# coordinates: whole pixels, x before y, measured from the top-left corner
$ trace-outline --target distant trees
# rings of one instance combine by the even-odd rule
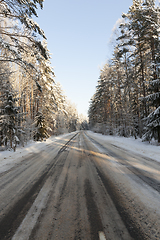
[[[159,8],[155,6],[155,1],[145,0],[134,0],[132,5],[129,9],[128,13],[122,15],[124,20],[119,27],[119,35],[112,59],[104,67],[101,72],[97,87],[96,92],[91,100],[89,111],[89,116],[90,126],[97,131],[100,131],[106,134],[118,134],[124,136],[130,136],[130,135],[142,137],[143,140],[150,140],[154,137],[160,143],[160,77],[159,73],[160,59],[160,43],[159,39],[160,19],[160,13]]]
[[[53,132],[57,135],[63,133],[75,131],[79,128],[79,118],[77,110],[74,104],[69,101],[65,95],[60,84],[61,83],[56,83],[53,88],[54,96],[54,97],[56,104],[54,114],[55,112],[54,121],[54,128]]]

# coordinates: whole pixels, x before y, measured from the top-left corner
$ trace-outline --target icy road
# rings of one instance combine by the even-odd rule
[[[147,239],[149,240],[160,239],[160,163],[144,156],[134,154],[116,146],[107,141],[98,138],[90,132],[81,131],[69,134],[43,147],[39,153],[34,153],[27,155],[20,161],[7,170],[0,172],[0,240],[10,239],[15,240],[67,240],[71,239],[76,240],[114,240]]]

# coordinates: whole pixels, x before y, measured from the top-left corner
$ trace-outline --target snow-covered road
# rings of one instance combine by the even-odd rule
[[[139,154],[145,157],[148,157],[155,160],[160,162],[160,146],[158,146],[152,145],[147,142],[142,142],[141,139],[128,138],[115,136],[108,136],[91,132],[92,131],[87,131],[91,134],[90,135],[94,136],[99,140],[105,141],[120,147],[136,154]],[[65,134],[63,135],[50,137],[50,138],[43,142],[33,142],[35,141],[30,142],[27,146],[23,147],[18,147],[16,151],[17,152],[4,151],[0,151],[0,173],[12,167],[16,164],[20,162],[26,155],[40,152],[40,151],[48,145],[54,143],[54,142],[59,140],[59,139],[67,137],[69,134]]]
[[[127,148],[127,144],[125,145],[120,142],[113,141],[114,137],[109,138],[101,136],[91,132],[86,133],[96,148],[105,156],[100,162],[98,158],[96,162],[98,169],[103,169],[99,174],[108,192],[111,191],[110,195],[115,203],[116,208],[120,210],[119,211],[121,217],[130,230],[132,227],[136,229],[137,233],[136,237],[133,233],[134,239],[160,239],[160,233],[159,229],[160,223],[160,165],[159,161],[160,153],[158,156],[159,148],[158,146],[156,154],[153,153],[153,149],[156,148],[152,146],[150,154],[146,154],[147,151],[146,144],[142,152],[133,150],[139,147],[133,144],[133,148]],[[117,189],[115,193],[112,194],[112,190],[108,186],[111,181],[113,187]],[[154,154],[155,160],[148,158]],[[118,202],[115,201],[118,192],[119,199]],[[123,209],[123,213],[121,214],[121,209]],[[138,229],[141,230],[139,233]]]
[[[128,139],[105,136],[88,131],[84,132],[82,131],[48,139],[45,143],[34,143],[24,149],[19,149],[16,153],[6,152],[0,153],[0,239],[9,239],[18,240],[55,239],[59,240],[64,239],[105,239],[117,240],[122,239],[126,240],[133,239],[160,239],[160,234],[159,230],[160,222],[160,165],[159,161],[160,151],[160,146],[151,146],[144,143],[140,143],[139,140]]]

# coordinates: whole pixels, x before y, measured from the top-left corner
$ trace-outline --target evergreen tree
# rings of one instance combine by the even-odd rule
[[[143,139],[150,140],[154,137],[156,139],[160,142],[160,128],[159,124],[160,118],[159,112],[160,102],[160,54],[159,30],[160,18],[160,13],[159,8],[155,6],[155,0],[133,0],[133,4],[129,9],[128,13],[122,15],[124,19],[120,25],[120,35],[117,40],[117,46],[115,47],[113,57],[109,65],[105,65],[105,67],[101,72],[96,91],[91,101],[89,112],[89,120],[92,127],[99,123],[105,125],[103,131],[107,132],[105,127],[109,124],[109,130],[115,132],[125,136],[132,135],[141,137],[144,133]],[[99,131],[102,131],[98,125]]]
[[[148,140],[150,141],[153,137],[160,142],[160,56],[159,51],[160,47],[159,34],[160,25],[159,24],[159,19],[160,15],[159,8],[155,8],[155,1],[147,0],[144,3],[144,15],[147,25],[147,29],[146,29],[148,33],[146,36],[147,36],[146,41],[148,41],[150,48],[150,58],[151,60],[149,62],[151,67],[149,68],[150,76],[148,88],[148,94],[141,100],[143,101],[147,104],[149,111],[148,117],[144,119],[145,125],[145,133],[143,136],[143,140]]]
[[[148,105],[150,108],[151,113],[145,118],[143,120],[145,124],[145,132],[143,136],[143,140],[145,141],[146,140],[150,141],[153,137],[154,138],[160,143],[160,58],[157,53],[157,56],[155,60],[155,62],[154,69],[156,65],[156,69],[154,71],[154,75],[152,76],[152,80],[150,81],[149,90],[150,94],[144,98],[146,99],[145,100]],[[154,77],[156,74],[156,80],[155,77]]]
[[[3,99],[3,103],[1,106],[0,123],[1,141],[1,146],[2,144],[5,145],[7,147],[13,148],[14,150],[15,151],[17,143],[19,143],[19,139],[17,135],[18,131],[18,109],[15,104],[16,99],[17,100],[14,96],[13,91],[5,89],[7,90],[4,91]],[[9,82],[7,82],[8,89],[9,89]]]
[[[41,112],[38,112],[35,118],[34,124],[35,126],[35,130],[33,134],[33,137],[35,141],[39,141],[39,140],[43,141],[41,140],[48,138],[49,136],[48,132],[47,127],[44,116],[43,115]]]

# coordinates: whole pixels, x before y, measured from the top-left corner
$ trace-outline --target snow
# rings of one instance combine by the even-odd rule
[[[121,173],[125,173],[125,169],[120,164],[118,168],[116,164],[116,170],[114,175],[112,175],[116,181],[119,190],[123,191],[124,198],[128,192],[130,198],[126,198],[127,203],[129,208],[133,210],[137,206],[137,208],[143,209],[143,212],[141,210],[140,212],[134,211],[134,217],[139,219],[144,213],[144,218],[146,218],[148,222],[157,222],[159,225],[159,220],[160,211],[159,204],[160,198],[159,193],[146,184],[144,186],[137,181],[133,181],[129,174],[118,174]],[[152,145],[146,142],[142,142],[142,139],[127,138],[116,136],[108,136],[88,131],[88,135],[92,137],[93,136],[97,140],[107,143],[115,145],[126,150],[143,156],[148,157],[160,162],[160,146]],[[70,133],[51,137],[43,142],[31,142],[23,148],[22,147],[18,147],[16,152],[6,151],[0,152],[0,173],[8,170],[17,164],[22,161],[24,156],[42,151],[47,146],[58,140],[66,137],[66,139],[70,137]],[[13,238],[13,240],[18,239],[27,239],[35,224],[40,214],[42,209],[46,206],[48,199],[49,193],[52,188],[52,183],[49,178],[48,178],[28,213],[21,224]],[[143,164],[142,167],[144,169],[148,172],[152,171],[156,176],[156,169],[149,169],[148,166]],[[107,161],[101,161],[103,167],[106,169],[108,168]],[[103,232],[99,232],[99,237],[101,240],[105,239]],[[136,166],[141,169],[141,163],[136,162]],[[111,161],[111,165],[117,162],[115,161]]]
[[[35,153],[39,153],[44,148],[48,145],[51,144],[56,141],[69,135],[69,133],[68,133],[66,134],[65,134],[57,136],[53,136],[42,142],[38,141],[36,142],[32,141],[29,143],[24,147],[18,147],[16,148],[16,152],[12,151],[0,151],[0,173],[7,171],[14,166],[22,161],[24,157],[30,154]]]
[[[129,138],[122,137],[118,136],[114,136],[104,135],[98,133],[94,133],[90,131],[89,130],[89,134],[93,136],[96,136],[96,138],[110,143],[111,144],[115,145],[121,148],[129,151],[133,153],[142,155],[142,156],[150,158],[159,162],[160,162],[160,146],[156,146],[148,143],[149,142],[142,142],[142,140],[140,139],[135,139],[131,137]]]
[[[142,142],[142,140],[140,139],[129,138],[114,136],[108,136],[96,133],[89,131],[89,134],[93,136],[95,135],[98,139],[108,142],[126,150],[133,152],[136,154],[139,154],[143,156],[148,157],[157,161],[160,162],[160,146],[158,146],[152,145],[146,142]],[[20,162],[25,156],[33,153],[37,153],[39,152],[49,144],[51,144],[59,139],[68,135],[70,134],[62,134],[64,135],[55,136],[51,137],[45,141],[43,142],[30,142],[27,146],[23,147],[17,147],[16,152],[10,151],[0,151],[0,173],[1,173],[8,170]]]

